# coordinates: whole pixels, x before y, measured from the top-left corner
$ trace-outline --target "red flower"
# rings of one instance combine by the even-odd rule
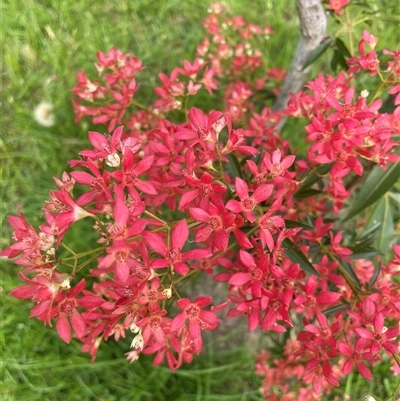
[[[202,344],[201,329],[206,330],[214,330],[221,321],[215,314],[214,312],[202,310],[200,308],[208,305],[211,301],[212,297],[197,297],[193,303],[187,298],[183,298],[177,301],[178,307],[184,311],[180,313],[172,320],[171,331],[174,332],[179,332],[183,327],[186,321],[189,320],[189,336],[193,340],[194,350],[198,355],[201,352]]]
[[[274,201],[274,202],[266,213],[258,219],[258,224],[260,228],[260,236],[261,242],[263,247],[267,246],[271,252],[274,246],[274,241],[272,235],[280,230],[280,228],[284,227],[285,223],[282,217],[278,216],[272,216],[280,207],[282,204],[282,198],[280,197]]]
[[[158,193],[154,187],[150,182],[139,179],[139,175],[149,170],[153,164],[154,156],[149,156],[138,162],[134,168],[134,157],[133,153],[130,148],[125,148],[125,151],[123,163],[123,171],[118,170],[113,172],[111,175],[117,180],[123,183],[124,186],[130,191],[133,186],[137,187],[141,191],[147,194],[155,195]]]
[[[199,208],[190,208],[190,214],[195,220],[208,224],[199,229],[196,234],[196,242],[206,241],[213,232],[214,236],[213,242],[216,248],[221,251],[225,251],[228,245],[229,239],[229,233],[227,229],[234,224],[235,214],[222,211],[211,203],[209,207],[210,214],[203,209]]]
[[[394,342],[389,340],[397,337],[399,333],[398,328],[390,328],[384,327],[384,317],[382,313],[378,313],[373,320],[374,333],[364,328],[356,328],[355,330],[360,337],[364,339],[370,340],[371,348],[371,353],[374,355],[378,353],[381,349],[383,347],[389,355],[392,353],[397,353],[399,346]]]
[[[85,334],[86,326],[85,321],[81,315],[76,309],[77,307],[90,308],[98,307],[104,302],[103,299],[93,295],[86,295],[81,298],[77,299],[76,296],[83,291],[86,283],[83,278],[74,288],[68,291],[66,295],[58,294],[54,300],[59,304],[53,308],[51,314],[57,316],[56,329],[61,339],[67,343],[69,343],[71,339],[71,325],[74,330],[77,337],[80,338]]]
[[[209,257],[213,254],[209,250],[205,249],[194,249],[181,253],[182,249],[188,239],[189,231],[186,220],[180,220],[172,230],[171,237],[171,247],[168,249],[162,236],[156,233],[150,232],[144,232],[143,237],[147,245],[156,252],[164,257],[164,259],[155,259],[151,264],[151,268],[160,268],[169,266],[173,266],[175,271],[182,275],[186,275],[189,270],[189,266],[184,261],[189,260],[205,258]]]
[[[271,195],[274,186],[267,184],[263,184],[257,187],[252,196],[249,196],[249,188],[246,182],[240,178],[236,176],[235,185],[236,192],[241,201],[230,199],[226,205],[226,208],[236,213],[243,212],[244,216],[251,222],[254,222],[255,217],[252,212],[256,206],[258,204],[264,201]]]
[[[323,291],[316,296],[314,293],[318,286],[318,283],[316,277],[312,275],[308,279],[304,287],[305,295],[298,295],[294,301],[296,305],[311,308],[315,308],[321,305],[330,305],[335,304],[337,300],[341,297],[341,294],[334,292],[327,291]]]
[[[372,375],[370,369],[360,360],[365,360],[371,362],[374,360],[373,355],[369,352],[366,351],[362,352],[365,349],[366,341],[365,339],[359,338],[356,342],[353,351],[348,344],[343,342],[338,344],[338,348],[341,354],[348,357],[342,368],[343,374],[347,375],[351,373],[354,363],[356,366],[358,371],[364,378],[368,380],[372,380]]]

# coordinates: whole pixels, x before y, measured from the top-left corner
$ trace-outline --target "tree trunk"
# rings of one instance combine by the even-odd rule
[[[322,6],[320,0],[296,0],[296,4],[300,22],[301,37],[298,44],[296,51],[284,83],[273,107],[274,111],[282,110],[286,108],[290,93],[297,93],[303,86],[311,67],[311,65],[303,70],[304,65],[311,52],[319,45],[326,35],[326,30],[327,20],[326,15]],[[283,121],[280,128],[284,125]]]

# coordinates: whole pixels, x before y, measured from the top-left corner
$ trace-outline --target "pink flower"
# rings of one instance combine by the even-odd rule
[[[236,176],[235,182],[235,186],[236,192],[239,198],[240,198],[240,202],[231,198],[226,205],[226,208],[236,213],[243,212],[244,216],[251,222],[254,222],[255,218],[252,212],[256,206],[258,204],[264,201],[271,195],[274,186],[267,184],[263,184],[257,187],[252,196],[249,196],[249,188],[246,182],[240,178]]]
[[[342,8],[349,4],[349,0],[329,0],[329,4],[328,4],[327,8],[332,10],[336,13],[338,14],[342,14],[343,11]]]
[[[294,162],[296,156],[292,155],[287,156],[281,161],[281,151],[277,148],[272,155],[272,161],[271,156],[267,153],[264,158],[263,161],[268,171],[270,171],[273,176],[283,176],[286,172],[290,168]]]
[[[56,329],[61,339],[67,343],[69,343],[71,339],[71,325],[74,330],[77,337],[80,338],[85,334],[86,324],[82,316],[76,309],[77,307],[90,308],[94,308],[99,306],[104,302],[103,299],[93,295],[86,295],[78,299],[76,297],[84,288],[86,283],[83,278],[74,288],[68,291],[66,295],[59,294],[55,298],[55,302],[59,302],[57,306],[53,307],[51,314],[57,316]]]
[[[138,162],[134,168],[134,157],[133,153],[130,148],[125,148],[125,152],[123,162],[123,171],[118,170],[113,172],[111,175],[117,180],[123,183],[124,187],[127,187],[130,192],[133,186],[137,187],[141,191],[147,194],[154,195],[158,194],[153,185],[148,181],[143,180],[138,177],[141,174],[149,170],[153,164],[154,156],[149,156]]]
[[[171,331],[174,332],[179,332],[183,327],[186,321],[189,320],[189,334],[194,344],[194,351],[198,354],[200,353],[202,346],[201,330],[214,330],[221,321],[217,317],[214,312],[203,310],[199,308],[209,305],[211,301],[212,297],[197,297],[193,303],[187,298],[183,298],[177,301],[178,307],[184,311],[180,313],[172,320]]]
[[[372,375],[370,369],[360,360],[365,360],[371,362],[374,360],[373,355],[368,351],[361,352],[365,349],[366,341],[365,339],[359,338],[356,342],[353,351],[347,343],[343,342],[338,344],[338,348],[341,354],[348,357],[342,368],[343,374],[347,375],[351,373],[354,363],[356,366],[358,371],[364,378],[368,380],[372,380]]]
[[[377,354],[381,350],[382,346],[390,356],[391,353],[397,353],[399,346],[394,341],[390,341],[398,336],[399,332],[399,328],[390,328],[384,327],[384,317],[382,313],[378,313],[373,320],[374,333],[364,328],[356,328],[355,330],[360,337],[364,339],[370,340],[369,342],[371,345],[370,350],[373,355]]]
[[[146,231],[143,235],[144,240],[147,245],[156,252],[164,257],[164,259],[155,259],[151,264],[151,268],[160,268],[169,266],[173,266],[175,271],[182,275],[186,275],[189,270],[189,266],[184,262],[188,260],[198,259],[210,257],[212,254],[208,249],[194,249],[181,253],[182,249],[188,239],[189,231],[186,220],[180,220],[172,230],[171,235],[171,245],[168,249],[164,240],[160,234]]]
[[[322,305],[332,305],[336,303],[341,296],[341,294],[335,292],[327,291],[323,291],[316,295],[314,293],[318,286],[318,282],[316,277],[312,275],[308,279],[304,287],[305,295],[298,295],[294,301],[296,305],[305,307],[310,308],[315,308]]]

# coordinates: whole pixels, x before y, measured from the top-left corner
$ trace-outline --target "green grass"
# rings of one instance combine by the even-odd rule
[[[147,67],[138,77],[141,87],[139,96],[144,104],[153,99],[152,88],[158,84],[157,73],[170,71],[184,59],[193,60],[196,45],[202,38],[201,22],[209,3],[192,0],[77,1],[61,0],[10,0],[2,3],[2,98],[1,179],[0,244],[2,248],[9,244],[11,231],[6,222],[6,215],[15,213],[19,204],[33,226],[41,224],[39,211],[50,190],[54,188],[53,176],[59,176],[68,168],[66,162],[87,146],[87,130],[95,128],[86,120],[75,126],[70,90],[74,86],[76,73],[83,69],[95,75],[94,63],[96,50],[107,52],[111,45],[136,55]],[[15,266],[2,260],[1,289],[2,314],[0,343],[2,347],[2,388],[4,400],[16,401],[29,400],[111,400],[262,400],[257,390],[261,383],[253,372],[253,354],[235,331],[222,339],[207,341],[204,353],[190,365],[173,374],[165,367],[153,368],[150,358],[144,357],[130,366],[122,355],[129,349],[129,340],[116,344],[110,341],[100,348],[97,361],[93,366],[87,354],[81,354],[79,342],[64,344],[55,333],[55,329],[44,328],[41,322],[28,319],[30,304],[10,297],[8,292],[20,284]],[[287,68],[299,36],[294,3],[269,0],[242,1],[230,0],[233,11],[260,25],[270,24],[276,33],[265,45],[267,65]],[[370,391],[384,398],[392,391],[395,385],[387,376],[387,366],[383,366],[375,382],[368,384],[356,377],[347,386],[359,399]],[[34,106],[44,100],[54,104],[57,123],[51,128],[40,127],[32,118]],[[383,34],[393,44],[396,40],[396,25],[390,21],[377,19],[374,23],[375,33]],[[330,60],[321,60],[312,73],[328,67]],[[374,7],[392,5],[391,0],[370,2]],[[338,394],[343,394],[345,383]],[[26,48],[32,52],[28,58]],[[80,236],[76,235],[77,247]],[[221,346],[222,342],[231,346]]]

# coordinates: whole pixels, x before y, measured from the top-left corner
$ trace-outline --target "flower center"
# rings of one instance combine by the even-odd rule
[[[308,307],[315,307],[317,305],[316,298],[313,296],[310,295],[306,296],[306,301],[304,303],[305,306]]]
[[[123,250],[120,250],[115,253],[116,261],[120,263],[125,263],[129,255],[129,251],[125,249],[121,249]]]
[[[200,311],[199,307],[193,304],[192,304],[185,308],[185,312],[187,316],[189,319],[193,319],[197,318]]]
[[[68,300],[63,301],[60,306],[60,311],[65,314],[70,315],[74,312],[75,308],[75,305],[74,300],[70,299],[66,299]]]
[[[251,269],[249,273],[250,273],[251,278],[254,280],[260,281],[262,279],[263,275],[262,271],[260,269],[256,268],[252,269]]]
[[[210,194],[212,190],[211,187],[211,185],[207,184],[205,184],[201,186],[201,196],[204,197],[208,197]]]
[[[276,311],[280,308],[282,304],[280,300],[276,299],[272,299],[274,300],[271,300],[269,304],[269,308],[274,311]]]
[[[210,227],[214,230],[217,230],[221,228],[222,226],[222,221],[220,217],[219,216],[215,216],[211,218],[209,222]]]
[[[111,227],[110,231],[110,235],[113,240],[121,240],[125,238],[126,238],[126,231],[127,231],[125,226],[119,224],[115,224]]]
[[[90,187],[93,191],[94,190],[99,193],[102,193],[103,191],[103,183],[102,179],[98,179],[100,178],[96,179],[92,179],[94,180],[90,183]]]
[[[256,204],[254,198],[250,197],[248,198],[241,202],[243,207],[246,211],[252,211],[254,208]]]
[[[168,252],[167,257],[167,259],[170,260],[171,263],[181,262],[181,254],[179,249],[177,248],[173,248]]]
[[[149,320],[149,324],[152,330],[153,331],[157,330],[161,325],[161,318],[158,316],[152,316]]]
[[[135,174],[131,172],[128,172],[124,174],[124,182],[126,186],[131,186],[137,183],[138,179],[136,175]]]
[[[157,301],[158,297],[158,292],[156,291],[150,291],[148,295],[149,302],[154,301],[152,302]]]

